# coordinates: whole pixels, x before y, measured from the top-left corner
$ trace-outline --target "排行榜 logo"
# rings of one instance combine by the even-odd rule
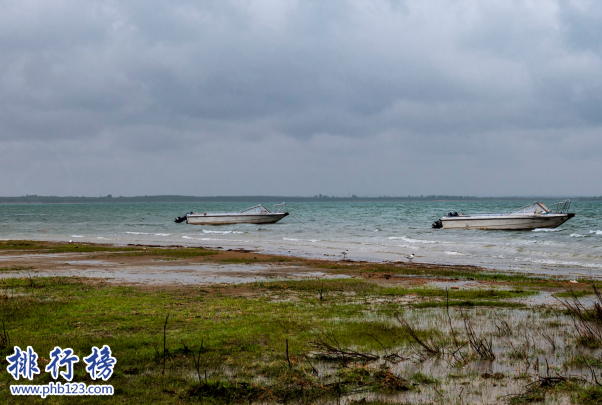
[[[54,382],[44,385],[11,385],[11,392],[15,395],[37,395],[43,398],[49,395],[112,395],[114,391],[112,385],[87,385],[83,383],[73,383],[75,365],[80,361],[80,357],[74,353],[72,348],[63,349],[57,346],[49,352],[49,361],[43,371],[50,373],[54,380],[61,378],[67,381],[66,383]],[[24,350],[14,345],[14,353],[6,357],[8,363],[7,370],[16,381],[21,378],[32,381],[36,374],[42,374],[38,365],[38,355],[30,345]],[[107,381],[112,375],[117,361],[108,345],[100,347],[93,346],[90,354],[82,358],[87,372],[92,380],[100,380]]]

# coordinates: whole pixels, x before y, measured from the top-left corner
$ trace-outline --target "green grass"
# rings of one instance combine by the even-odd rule
[[[598,386],[591,386],[593,387],[588,387],[577,391],[574,396],[577,401],[577,403],[586,405],[602,404],[602,387]]]
[[[124,253],[123,256],[154,256],[180,259],[195,258],[209,256],[218,255],[219,251],[200,248],[138,248],[134,250],[129,250]]]
[[[357,320],[363,316],[364,305],[352,303],[342,305],[334,300],[318,300],[313,290],[318,285],[316,281],[292,282],[287,286],[280,282],[271,291],[293,291],[301,298],[297,303],[277,302],[261,293],[270,283],[259,283],[251,287],[259,292],[256,296],[230,296],[220,293],[220,289],[195,289],[147,291],[132,287],[122,287],[91,283],[84,279],[63,277],[59,278],[36,278],[33,287],[27,279],[5,279],[0,286],[0,290],[10,290],[24,294],[1,301],[0,312],[13,345],[24,347],[31,345],[41,357],[48,358],[49,351],[58,344],[73,348],[80,358],[90,353],[91,346],[110,345],[119,365],[110,383],[122,390],[115,397],[102,399],[109,402],[119,402],[142,398],[146,401],[163,401],[174,395],[179,398],[191,398],[215,388],[199,388],[192,377],[183,379],[182,372],[195,374],[192,353],[203,347],[201,355],[202,369],[207,370],[213,385],[229,380],[224,367],[233,368],[241,380],[258,375],[278,380],[288,368],[285,353],[285,344],[288,339],[290,355],[295,356],[306,351],[308,342],[315,340],[316,334],[326,332],[335,335],[340,344],[362,351],[372,352],[381,350],[380,344],[368,335],[375,334],[386,348],[408,343],[410,339],[400,327],[379,321],[363,322]],[[329,280],[322,285],[328,295],[344,291],[369,291],[373,288],[370,284],[356,280]],[[162,375],[163,326],[169,313],[166,332],[168,353],[166,377]],[[305,362],[297,361],[296,373],[306,373],[311,367]],[[84,369],[79,364],[74,381],[85,381]],[[35,378],[34,384],[50,382],[47,372]],[[13,383],[8,373],[0,373],[0,384]],[[0,392],[0,398],[7,400],[10,395],[6,389]],[[5,357],[12,349],[4,347],[0,354]],[[235,395],[230,386],[226,391],[242,399],[241,393]],[[28,402],[23,398],[10,398],[18,402]],[[256,394],[265,388],[257,387]],[[328,391],[319,395],[330,395]]]
[[[433,384],[440,384],[440,380],[435,378],[430,377],[420,372],[416,372],[418,373],[414,373],[411,377],[411,379],[419,384],[424,384],[428,385]]]
[[[36,251],[38,253],[87,253],[94,252],[119,253],[125,256],[152,256],[176,258],[190,258],[215,255],[219,253],[218,251],[199,248],[162,248],[138,246],[134,247],[130,246],[124,247],[82,243],[64,244],[48,242],[26,241],[2,241],[0,244],[0,250]]]
[[[45,242],[27,241],[2,241],[0,244],[0,250],[35,251],[39,253],[67,253],[71,252],[75,253],[94,252],[121,252],[141,250],[142,248],[108,246],[91,244],[62,244]]]
[[[571,291],[566,291],[554,293],[553,296],[559,298],[580,298],[585,296],[592,295],[594,294],[593,290],[569,290]]]
[[[470,266],[409,265],[405,264],[381,263],[357,263],[353,262],[347,263],[333,263],[325,262],[315,264],[315,267],[339,271],[343,273],[362,273],[366,272],[395,274],[396,275],[415,276],[438,277],[463,280],[488,281],[509,283],[518,287],[557,287],[567,280],[524,274],[501,272],[497,273],[489,270]]]
[[[411,289],[406,287],[392,287],[381,290],[382,295],[401,295],[414,294],[423,297],[430,297],[445,298],[449,296],[449,300],[498,300],[525,297],[539,293],[535,291],[515,290],[487,289],[475,289],[447,290],[440,288],[415,288]]]
[[[573,356],[564,362],[563,365],[565,367],[585,367],[589,366],[597,368],[602,368],[602,358],[598,356],[590,355],[580,353],[574,356]]]
[[[450,301],[449,304],[445,302],[422,302],[412,305],[413,308],[444,308],[448,305],[451,307],[487,307],[510,308],[525,308],[527,305],[520,303],[516,302],[494,301],[480,300],[470,301]]]
[[[8,267],[4,267],[0,268],[0,272],[9,271],[19,271],[32,270],[33,268],[34,267],[22,266],[12,266]]]
[[[242,264],[265,263],[282,263],[295,261],[297,259],[287,257],[273,256],[260,256],[259,258],[255,257],[233,258],[219,258],[216,260],[220,263],[235,264]]]

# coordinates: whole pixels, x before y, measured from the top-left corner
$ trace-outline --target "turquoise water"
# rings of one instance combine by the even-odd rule
[[[406,254],[415,253],[417,262],[477,265],[500,269],[602,276],[602,220],[578,215],[555,230],[514,231],[444,230],[431,228],[431,222],[450,211],[470,213],[508,211],[533,201],[451,202],[325,202],[289,203],[286,209],[292,214],[276,224],[266,225],[245,224],[218,226],[196,226],[174,223],[172,219],[189,211],[202,212],[237,211],[256,204],[250,203],[168,204],[84,204],[0,205],[1,230],[0,239],[66,240],[126,244],[131,243],[189,245],[212,247],[257,249],[269,253],[281,253],[307,257],[340,258],[340,250],[349,249],[350,260],[405,260]],[[591,216],[602,216],[602,202],[574,202],[571,211]],[[263,203],[270,209],[275,201]]]

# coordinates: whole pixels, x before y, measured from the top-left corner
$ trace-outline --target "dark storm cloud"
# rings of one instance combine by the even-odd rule
[[[43,194],[312,194],[513,194],[601,194],[602,190],[592,173],[600,172],[602,102],[602,7],[594,2],[521,2],[315,1],[100,1],[89,2],[24,0],[17,3],[0,0],[0,152],[13,158],[1,161],[0,195],[34,193]],[[559,163],[571,166],[554,181],[541,177],[538,184],[520,179],[524,172]],[[270,182],[252,183],[239,177],[254,172],[270,172]],[[446,181],[446,172],[457,178],[470,177],[469,181]],[[38,151],[28,157],[28,146]],[[63,180],[72,176],[72,187]],[[570,181],[578,173],[580,181]]]

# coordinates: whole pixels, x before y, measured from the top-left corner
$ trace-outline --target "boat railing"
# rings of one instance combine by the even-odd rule
[[[240,213],[269,213],[269,210],[262,205],[260,204],[257,205],[241,211]]]
[[[272,209],[272,213],[281,213],[281,209],[283,213],[284,211],[284,207],[285,209],[286,203],[284,202],[280,204],[274,204]],[[278,209],[276,212],[275,208],[278,207]]]
[[[550,205],[548,208],[549,208],[551,213],[558,214],[564,214],[569,213],[571,202],[568,198],[567,200],[562,201],[555,204]]]
[[[543,213],[556,214],[565,214],[569,212],[571,202],[569,199],[547,206],[545,204],[538,202],[533,203],[512,211],[497,213],[479,213],[471,214],[471,216],[505,216],[515,214]],[[538,212],[536,209],[535,212],[528,212],[528,210],[532,208],[537,205],[538,205],[546,211]]]

